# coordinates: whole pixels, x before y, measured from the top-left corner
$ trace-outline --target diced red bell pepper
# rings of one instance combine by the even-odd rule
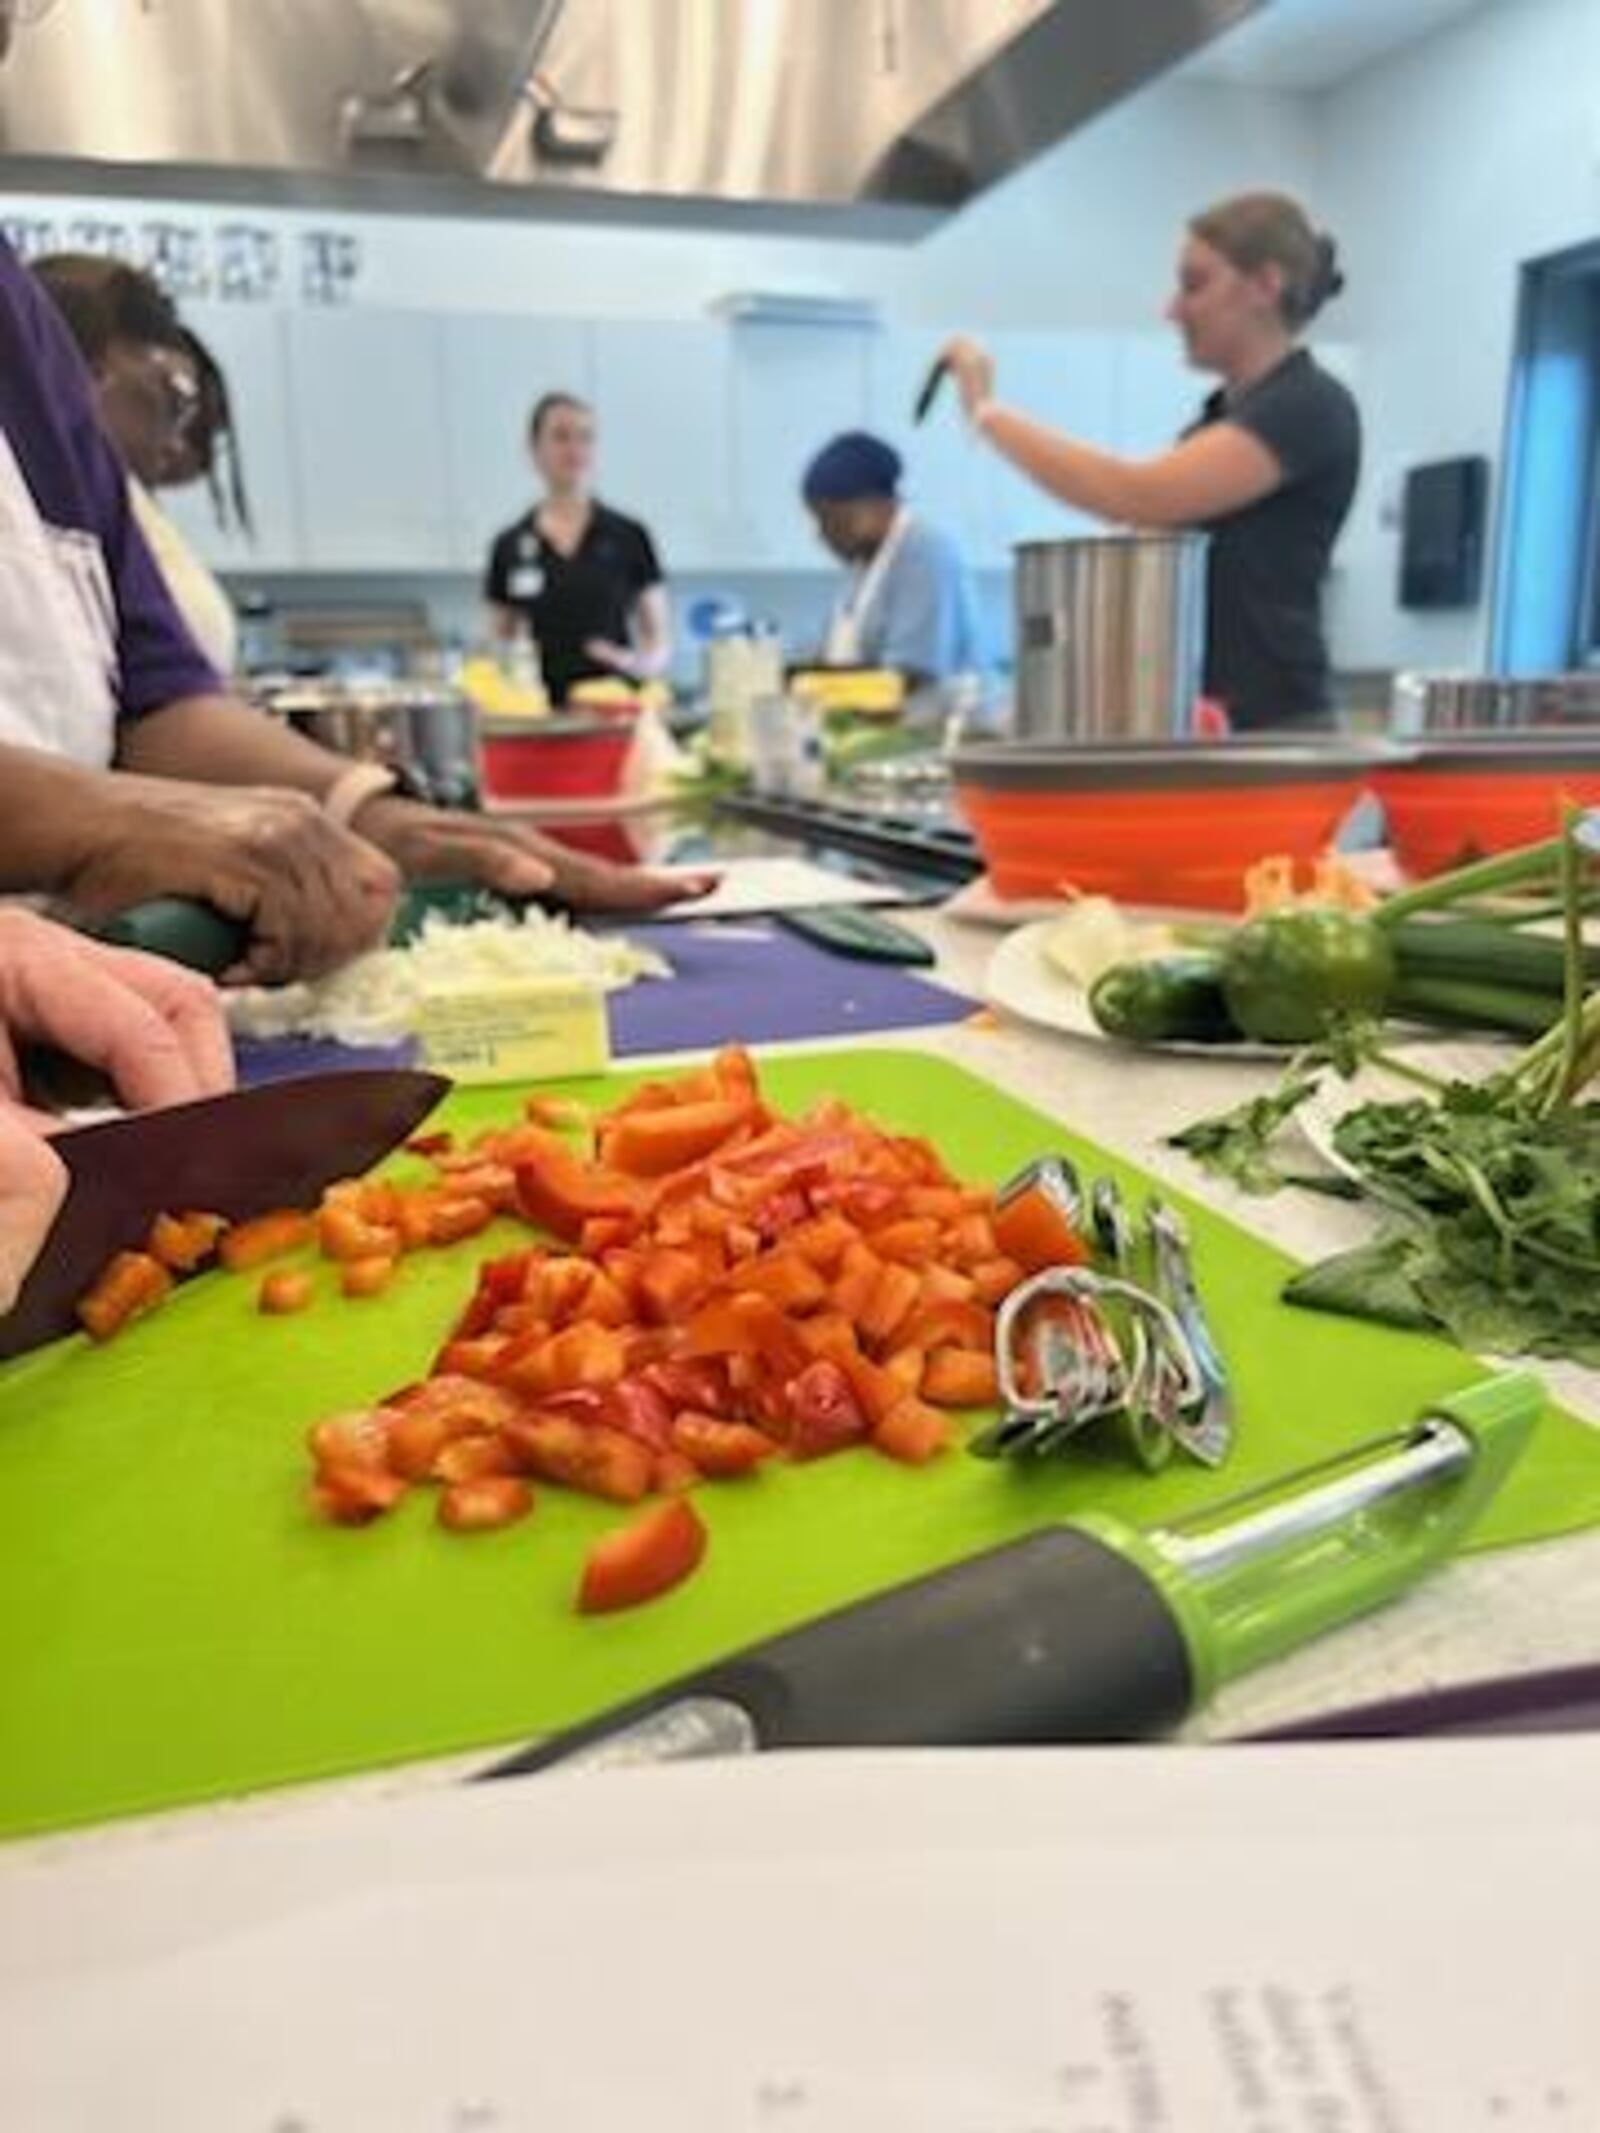
[[[724,1294],[713,1298],[694,1313],[685,1332],[684,1350],[687,1355],[724,1355],[762,1357],[776,1373],[786,1377],[803,1368],[808,1356],[803,1343],[785,1314],[767,1299],[757,1295]]]
[[[952,1299],[923,1304],[910,1314],[898,1331],[897,1337],[902,1343],[919,1346],[930,1352],[946,1347],[985,1349],[992,1343],[993,1315],[986,1307],[975,1302]]]
[[[761,1102],[757,1072],[750,1054],[741,1046],[726,1046],[718,1052],[712,1062],[711,1075],[722,1097],[751,1109],[757,1108]]]
[[[715,1098],[702,1102],[627,1114],[602,1130],[600,1145],[604,1162],[629,1176],[644,1178],[662,1177],[707,1157],[750,1119],[746,1104]]]
[[[637,1277],[637,1293],[645,1315],[657,1324],[672,1324],[678,1322],[703,1293],[707,1285],[704,1267],[696,1254],[686,1249],[663,1247],[646,1255]]]
[[[952,1440],[951,1426],[944,1416],[915,1396],[907,1395],[898,1401],[874,1426],[871,1439],[878,1450],[899,1462],[918,1465],[927,1463],[947,1450]]]
[[[431,1211],[429,1226],[429,1241],[436,1246],[447,1246],[480,1233],[493,1221],[495,1209],[478,1197],[457,1197],[452,1195],[440,1198]]]
[[[389,1432],[396,1415],[392,1409],[379,1407],[345,1412],[319,1421],[307,1433],[307,1445],[319,1466],[338,1468],[366,1467],[385,1471],[389,1464]]]
[[[656,1454],[653,1487],[655,1493],[665,1496],[677,1496],[685,1494],[701,1484],[705,1478],[691,1460],[676,1451],[670,1449]]]
[[[638,1188],[632,1182],[580,1158],[559,1135],[529,1127],[525,1147],[515,1167],[518,1204],[526,1218],[567,1240],[576,1240],[586,1223],[594,1218],[632,1216],[639,1207]]]
[[[1041,1190],[1025,1191],[995,1209],[992,1225],[993,1250],[976,1255],[980,1261],[1003,1256],[1018,1262],[1027,1273],[1040,1272],[1054,1266],[1082,1264],[1088,1259],[1087,1246],[1058,1207]]]
[[[616,1329],[580,1321],[551,1336],[531,1352],[505,1364],[504,1379],[520,1393],[535,1397],[579,1386],[601,1387],[616,1384],[627,1372],[627,1351],[623,1336]]]
[[[345,1262],[372,1257],[394,1256],[400,1251],[402,1240],[397,1227],[369,1222],[352,1202],[336,1199],[325,1203],[317,1215],[318,1242],[325,1257]]]
[[[1002,1256],[995,1259],[980,1262],[973,1267],[971,1276],[972,1292],[980,1302],[996,1307],[1026,1276],[1026,1271],[1020,1263],[1010,1257]]]
[[[687,1579],[701,1563],[707,1548],[706,1528],[686,1498],[677,1497],[604,1536],[589,1550],[576,1603],[583,1613],[611,1612],[655,1599]]]
[[[711,1358],[670,1357],[648,1364],[640,1374],[644,1382],[659,1394],[672,1413],[686,1408],[712,1412],[720,1412],[728,1399],[729,1387],[726,1370],[719,1361]]]
[[[903,1215],[894,1221],[874,1229],[870,1235],[870,1246],[880,1257],[919,1266],[931,1260],[936,1254],[939,1244],[939,1226],[931,1219]]]
[[[828,1297],[828,1284],[817,1269],[796,1252],[777,1249],[740,1266],[730,1280],[737,1293],[763,1296],[784,1313],[805,1314]]]
[[[77,1306],[77,1316],[91,1337],[100,1343],[111,1339],[128,1323],[156,1308],[172,1290],[172,1277],[166,1267],[147,1253],[122,1251],[115,1256]]]
[[[921,1379],[920,1391],[923,1399],[935,1405],[968,1408],[990,1406],[999,1398],[996,1366],[992,1352],[945,1347],[929,1357]]]
[[[280,1269],[269,1273],[263,1278],[258,1291],[257,1308],[264,1316],[283,1316],[295,1314],[307,1308],[314,1299],[315,1285],[312,1275],[303,1269]]]
[[[643,1376],[627,1376],[603,1395],[610,1424],[658,1453],[670,1448],[673,1409],[660,1390]]]
[[[150,1255],[172,1271],[182,1273],[192,1272],[211,1256],[228,1225],[223,1215],[190,1210],[180,1215],[159,1214],[152,1227],[148,1247]]]
[[[791,1422],[788,1444],[793,1458],[808,1459],[823,1456],[860,1442],[867,1434],[869,1424],[856,1391],[842,1363],[820,1356],[789,1382],[785,1389],[785,1403]]]
[[[235,1225],[224,1234],[219,1243],[219,1259],[229,1271],[246,1271],[309,1243],[313,1233],[312,1217],[295,1210],[284,1208]]]
[[[536,1414],[508,1425],[504,1433],[525,1469],[547,1481],[616,1502],[637,1503],[650,1491],[654,1475],[654,1456],[646,1446],[617,1430],[589,1425],[559,1414]]]
[[[451,1531],[464,1532],[495,1530],[527,1516],[533,1507],[533,1496],[525,1481],[516,1476],[500,1474],[453,1482],[444,1489],[439,1499],[437,1515],[439,1522]]]
[[[779,1449],[775,1442],[764,1433],[743,1422],[686,1410],[674,1418],[671,1431],[671,1448],[688,1458],[702,1474],[710,1478],[730,1478],[747,1474]]]
[[[363,1526],[393,1508],[406,1494],[408,1482],[397,1474],[367,1466],[326,1466],[319,1469],[311,1487],[311,1500],[316,1512],[333,1523]]]
[[[500,1434],[475,1434],[454,1439],[443,1446],[436,1457],[432,1471],[436,1478],[451,1485],[516,1474],[520,1463],[514,1450]]]
[[[863,1336],[881,1346],[895,1340],[903,1343],[906,1337],[900,1331],[916,1305],[920,1294],[920,1283],[916,1271],[903,1264],[885,1260],[866,1307],[858,1319]]]

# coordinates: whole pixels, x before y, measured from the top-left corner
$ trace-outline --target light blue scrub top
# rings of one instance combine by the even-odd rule
[[[858,623],[862,658],[867,665],[905,670],[939,679],[966,672],[981,672],[987,667],[973,579],[954,540],[943,531],[912,514],[881,583]]]

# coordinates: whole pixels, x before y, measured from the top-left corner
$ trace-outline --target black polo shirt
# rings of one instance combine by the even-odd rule
[[[1236,730],[1330,722],[1329,662],[1321,615],[1321,593],[1333,544],[1351,503],[1360,463],[1360,419],[1353,396],[1303,349],[1295,349],[1272,371],[1231,399],[1224,390],[1212,394],[1186,436],[1216,421],[1230,421],[1260,439],[1283,467],[1283,482],[1271,495],[1210,523],[1205,690],[1226,705]]]
[[[574,682],[610,671],[589,658],[582,647],[595,637],[627,645],[631,613],[642,591],[662,581],[663,573],[651,537],[643,525],[595,501],[581,544],[570,556],[550,544],[538,529],[536,508],[497,536],[491,547],[483,587],[486,599],[526,616],[539,646],[546,685],[553,702],[562,703]]]

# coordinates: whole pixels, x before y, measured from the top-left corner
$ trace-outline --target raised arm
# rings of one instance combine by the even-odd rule
[[[1153,458],[1135,460],[1121,457],[1047,427],[994,398],[995,369],[985,350],[969,340],[951,342],[944,352],[973,425],[1017,469],[1061,502],[1107,520],[1136,527],[1182,527],[1229,515],[1273,492],[1283,481],[1283,469],[1275,454],[1257,436],[1225,420],[1213,423]]]

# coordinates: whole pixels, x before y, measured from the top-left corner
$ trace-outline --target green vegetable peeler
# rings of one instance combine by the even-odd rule
[[[1411,1426],[1169,1527],[1143,1531],[1115,1516],[1090,1512],[878,1596],[727,1659],[498,1766],[491,1776],[552,1767],[654,1761],[805,1746],[970,1745],[1142,1739],[1170,1731],[1225,1683],[1391,1600],[1450,1557],[1492,1501],[1528,1443],[1544,1403],[1541,1383],[1529,1373],[1506,1373],[1437,1403]]]

